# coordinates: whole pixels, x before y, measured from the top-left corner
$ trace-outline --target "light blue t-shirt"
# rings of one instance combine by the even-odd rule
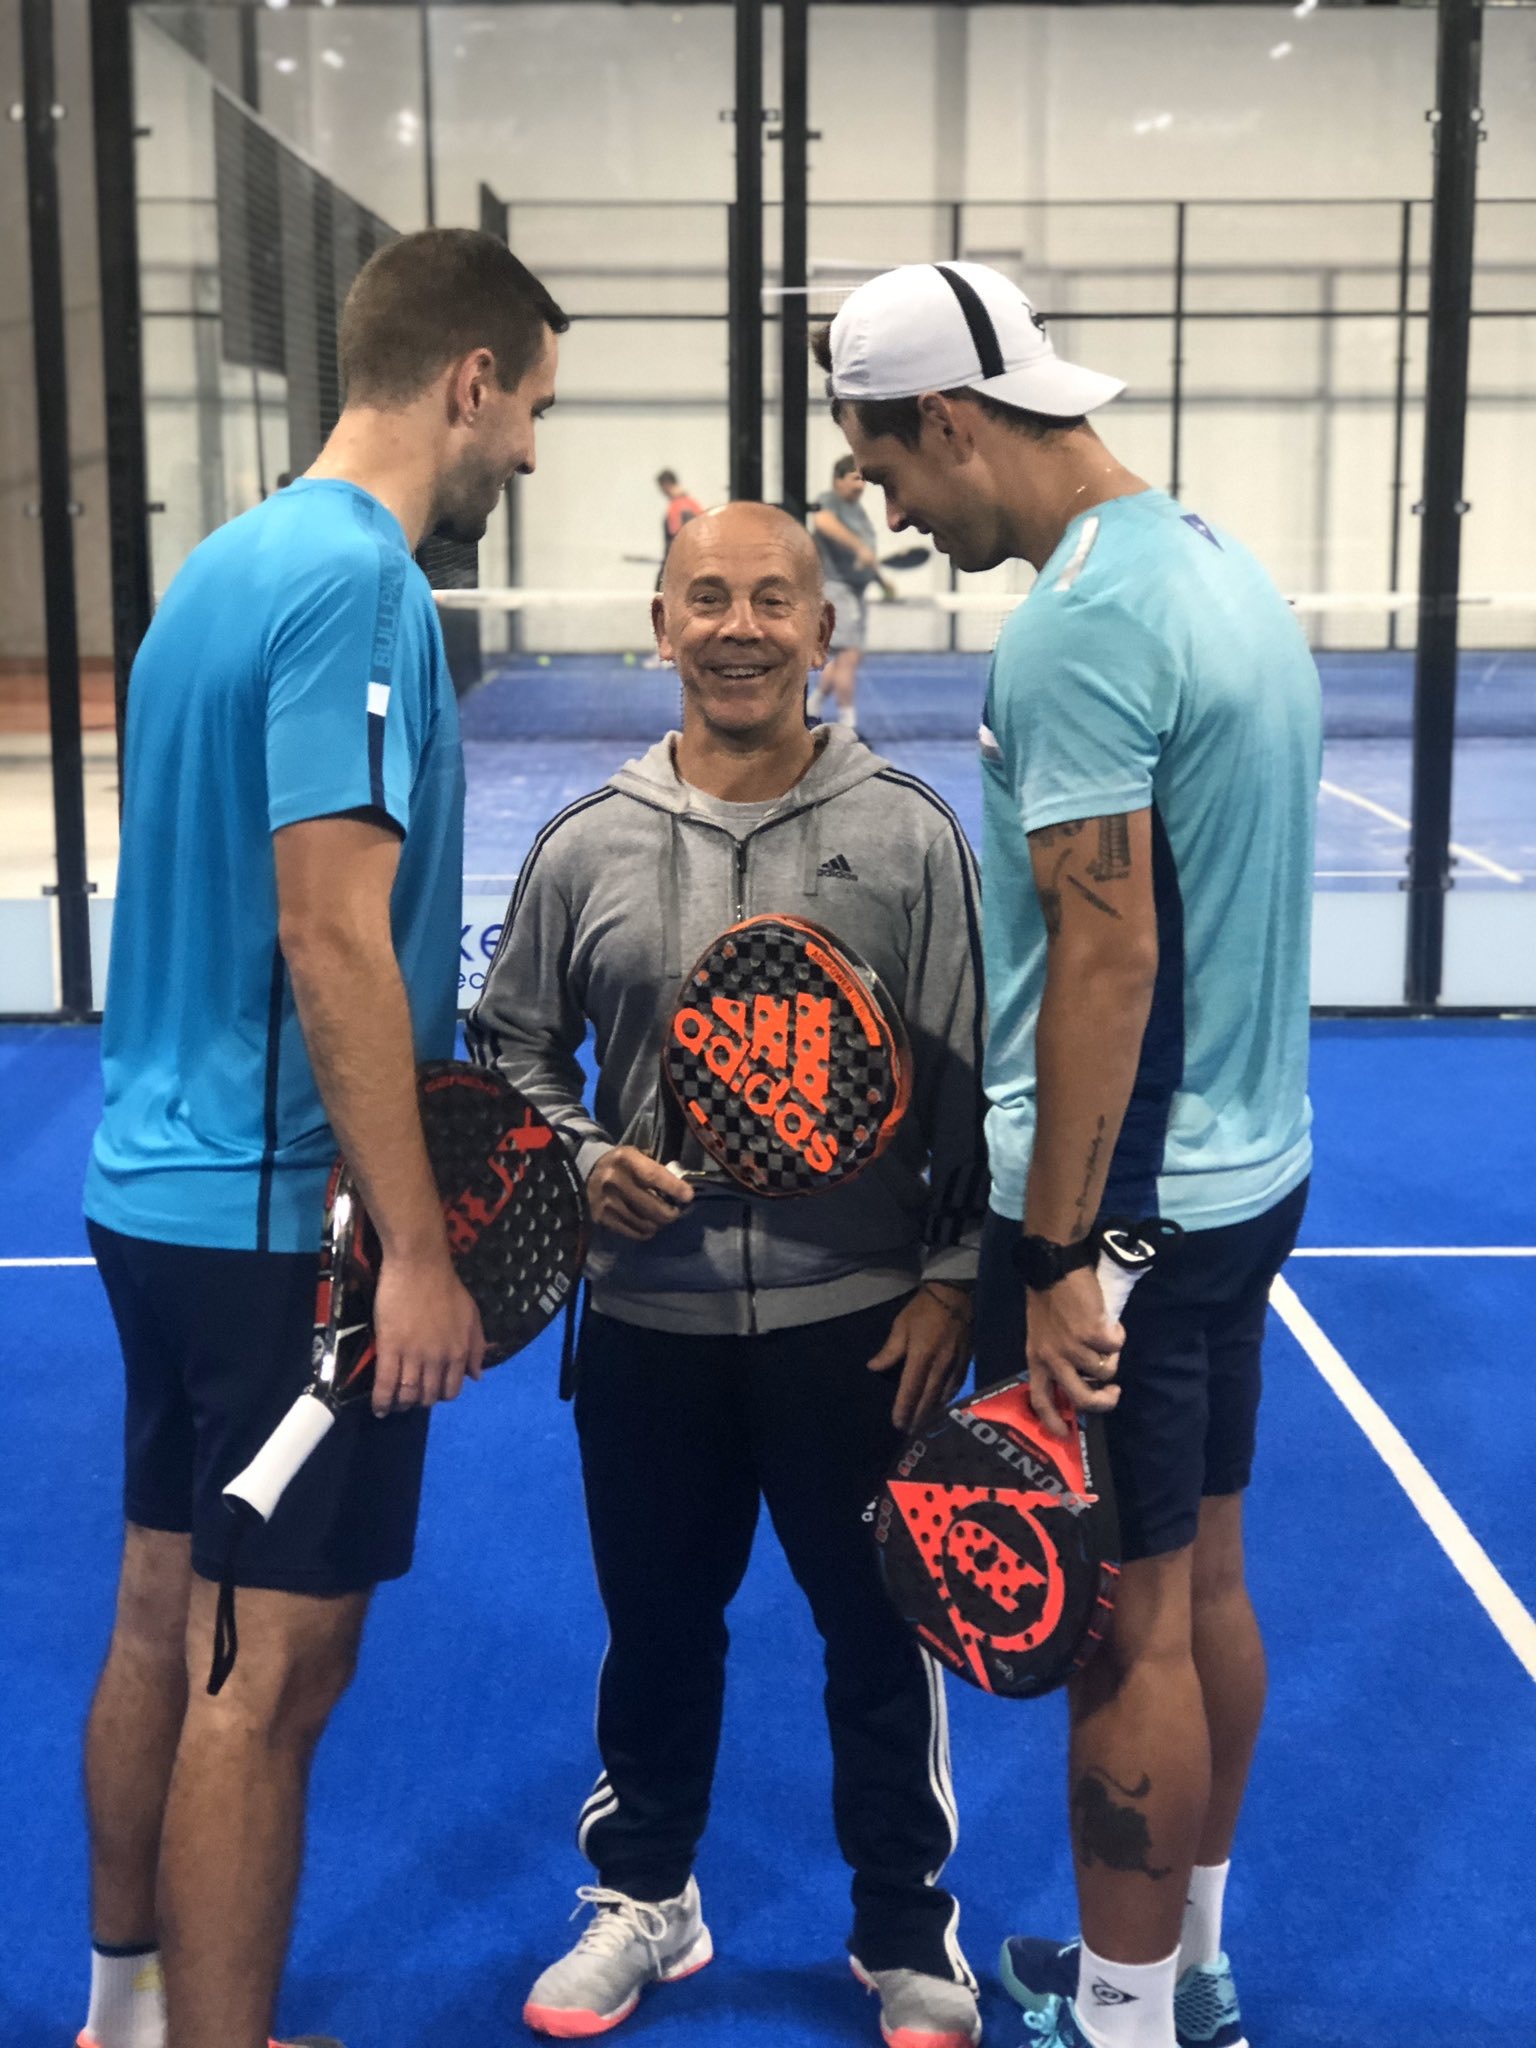
[[[122,843],[103,1037],[105,1105],[86,1179],[87,1215],[123,1234],[197,1246],[298,1252],[318,1247],[325,1181],[336,1146],[315,1084],[280,947],[272,833],[289,824],[350,811],[382,812],[404,835],[391,907],[394,943],[409,1001],[418,1060],[453,1054],[461,912],[463,773],[456,704],[431,593],[395,517],[371,495],[343,481],[301,479],[207,538],[190,556],[161,603],[134,665],[128,708]]]
[[[1026,836],[1050,825],[1151,809],[1160,966],[1138,1076],[1106,1187],[1103,1214],[1164,1215],[1189,1228],[1218,1228],[1260,1215],[1303,1181],[1312,1161],[1307,1080],[1310,926],[1315,808],[1321,761],[1320,687],[1301,627],[1262,567],[1246,549],[1156,490],[1112,500],[1074,519],[1026,600],[1006,622],[994,653],[982,738],[984,798],[984,935],[991,1032],[986,1064],[993,1208],[1021,1219],[1035,1126],[1035,1023],[1045,983],[1046,933]]]

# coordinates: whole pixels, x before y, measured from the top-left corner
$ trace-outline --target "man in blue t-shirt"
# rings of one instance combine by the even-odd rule
[[[1125,1558],[1109,1642],[1072,1685],[1072,1815],[1083,1929],[1081,1943],[1009,1942],[1003,1974],[1051,2048],[1174,2048],[1177,2040],[1235,2048],[1243,2031],[1219,1927],[1231,1845],[1264,1701],[1263,1651],[1243,1579],[1241,1501],[1253,1458],[1267,1293],[1300,1224],[1312,1154],[1306,1092],[1310,897],[1321,716],[1316,671],[1295,619],[1252,554],[1119,464],[1085,419],[1122,385],[1060,359],[1020,288],[984,265],[903,266],[856,290],[819,344],[837,415],[864,477],[883,488],[892,528],[917,527],[966,572],[1027,559],[1038,579],[998,639],[981,733],[991,1206],[978,1281],[976,1353],[983,1381],[1029,1371],[1035,1410],[1060,1434],[1054,1390],[1104,1413]],[[1158,1215],[1185,1230],[1113,1323],[1096,1284],[1094,1229],[1104,1218]]]
[[[103,1035],[105,1103],[84,1197],[92,1245],[118,1328],[126,1372],[126,1539],[116,1626],[85,1739],[92,1859],[93,1974],[84,2048],[267,2048],[298,1877],[307,1763],[355,1659],[371,1587],[410,1567],[429,1408],[478,1373],[485,1346],[476,1308],[454,1273],[416,1109],[415,1064],[453,1053],[461,895],[463,774],[456,710],[430,591],[411,553],[428,531],[476,541],[511,476],[534,469],[535,421],[552,405],[562,311],[503,244],[464,230],[401,237],[379,252],[353,282],[339,333],[347,408],[310,472],[202,542],[175,578],[136,657],[128,716],[121,865]],[[307,1382],[325,1180],[338,1145],[352,1164],[382,1243],[373,1410],[347,1410],[285,1496],[281,1513],[241,1543],[240,1665],[217,1700],[186,1682],[209,1664],[228,1524],[220,1496]]]

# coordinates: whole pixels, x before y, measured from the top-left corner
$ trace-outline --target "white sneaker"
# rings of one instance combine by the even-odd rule
[[[599,1886],[580,1887],[577,1899],[596,1910],[574,1948],[539,1975],[523,2009],[524,2021],[533,2031],[561,2039],[587,2039],[615,2028],[632,2013],[646,1984],[680,1980],[703,1968],[713,1957],[711,1937],[703,1923],[697,1882],[691,1878],[682,1895],[670,1901],[651,1904]]]
[[[880,2000],[882,2036],[889,2048],[974,2048],[981,2040],[982,2026],[976,1994],[969,1985],[905,1969],[869,1971],[856,1959],[850,1959],[854,1977]]]

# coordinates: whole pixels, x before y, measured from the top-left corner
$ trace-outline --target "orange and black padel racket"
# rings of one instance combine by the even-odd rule
[[[692,1137],[718,1172],[755,1195],[791,1199],[826,1192],[850,1182],[886,1149],[902,1122],[912,1093],[912,1057],[902,1019],[875,972],[828,930],[793,916],[770,914],[748,918],[721,932],[691,970],[667,1021],[662,1051],[663,1157],[674,1158],[685,1134]]]
[[[1028,1375],[1003,1381],[953,1403],[908,1442],[866,1517],[873,1529],[888,1594],[925,1648],[950,1671],[983,1690],[1006,1698],[1033,1698],[1065,1684],[1098,1650],[1113,1611],[1120,1566],[1120,1539],[1102,1415],[1076,1411],[1058,1390],[1058,1411],[1069,1429],[1064,1439],[1053,1436],[1032,1409]],[[1099,1231],[1098,1279],[1107,1314],[1114,1321],[1162,1248],[1181,1234],[1176,1225],[1156,1219],[1134,1225],[1107,1224]]]
[[[488,1347],[484,1365],[496,1365],[530,1344],[566,1305],[580,1277],[588,1244],[589,1216],[583,1183],[564,1142],[538,1109],[495,1070],[442,1060],[418,1068],[418,1096],[425,1147],[442,1203],[449,1248],[459,1278],[476,1303]],[[270,1521],[289,1485],[334,1425],[341,1409],[371,1394],[376,1354],[372,1307],[380,1266],[379,1241],[350,1168],[338,1157],[330,1175],[323,1223],[309,1382],[249,1464],[223,1489],[234,1542],[242,1526]],[[221,1590],[220,1645],[209,1690],[217,1691],[235,1662],[233,1586],[228,1579]]]

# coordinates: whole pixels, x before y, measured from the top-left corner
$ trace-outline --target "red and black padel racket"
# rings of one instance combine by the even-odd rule
[[[889,1595],[926,1649],[949,1670],[985,1691],[1007,1698],[1035,1698],[1065,1684],[1097,1650],[1113,1611],[1121,1543],[1101,1415],[1077,1411],[1058,1393],[1058,1409],[1070,1430],[1065,1440],[1053,1437],[1033,1411],[1026,1374],[955,1402],[907,1443],[869,1513]],[[1099,1234],[1098,1278],[1108,1317],[1118,1321],[1132,1290],[1179,1228],[1160,1220],[1132,1226],[1106,1225]]]
[[[476,1303],[487,1342],[486,1367],[502,1362],[531,1343],[566,1305],[580,1277],[588,1244],[589,1218],[584,1186],[566,1146],[539,1110],[495,1070],[443,1060],[418,1068],[418,1096],[426,1150],[442,1202],[450,1250],[458,1276]],[[329,1177],[322,1234],[310,1382],[249,1464],[223,1491],[237,1526],[270,1520],[288,1486],[347,1406],[372,1393],[376,1348],[372,1316],[380,1259],[379,1242],[350,1169],[339,1157]],[[226,1581],[224,1630],[232,1635],[233,1614]],[[231,1653],[216,1662],[215,1675],[232,1667]]]
[[[721,1174],[759,1197],[792,1198],[826,1192],[848,1183],[886,1150],[907,1111],[912,1089],[912,1057],[902,1018],[874,971],[834,935],[808,920],[770,913],[745,919],[719,934],[689,973],[666,1025],[662,1053],[664,1157],[690,1135]]]

